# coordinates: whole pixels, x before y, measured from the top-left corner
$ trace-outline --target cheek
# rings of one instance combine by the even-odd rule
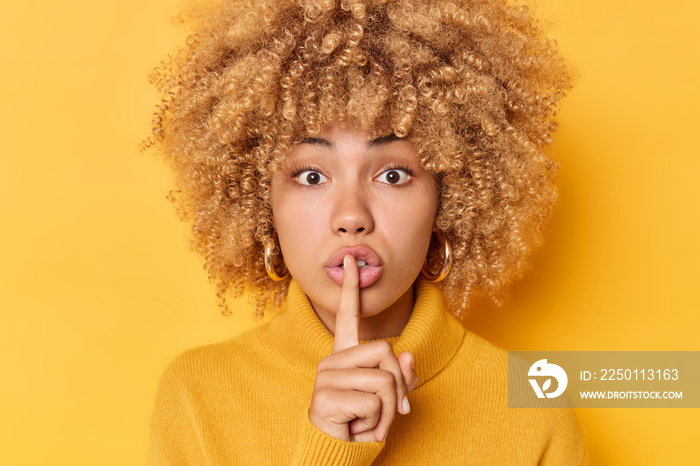
[[[395,203],[388,206],[383,213],[389,239],[398,247],[397,251],[412,263],[422,263],[429,246],[437,208],[437,200],[433,201],[434,196],[429,195],[425,197],[416,196],[408,202]]]
[[[413,231],[415,248],[413,247],[411,253],[416,256],[416,261],[422,264],[427,254],[429,248],[437,210],[437,195],[432,191],[426,191],[421,199],[414,204],[413,217],[415,222]]]
[[[431,231],[434,225],[437,209],[438,200],[437,195],[429,186],[425,186],[424,188],[408,198],[401,200],[401,202],[392,203],[389,207],[387,214],[391,216],[396,223],[401,223],[402,227],[416,233]]]
[[[308,248],[313,247],[313,238],[319,233],[318,216],[318,210],[309,203],[284,191],[277,197],[273,196],[272,206],[273,220],[283,255],[286,261],[294,261],[298,257],[305,257],[308,253]]]
[[[299,215],[298,209],[301,203],[295,202],[293,193],[282,179],[275,177],[272,182],[271,189],[271,205],[273,221],[273,226],[275,227],[278,237],[284,237],[288,234],[290,227],[294,225],[292,219]]]

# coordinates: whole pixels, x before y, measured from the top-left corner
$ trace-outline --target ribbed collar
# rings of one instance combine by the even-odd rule
[[[415,370],[422,384],[441,371],[455,354],[462,343],[470,344],[471,360],[478,352],[478,342],[469,331],[465,340],[465,331],[459,322],[445,309],[440,290],[429,282],[420,282],[416,287],[416,302],[410,319],[400,336],[387,339],[392,345],[396,354],[406,351],[411,351],[415,359]],[[262,329],[262,339],[273,355],[289,368],[314,380],[318,362],[330,354],[334,343],[333,336],[324,326],[315,313],[306,296],[296,282],[292,281],[289,288],[286,311],[273,319],[268,327]]]

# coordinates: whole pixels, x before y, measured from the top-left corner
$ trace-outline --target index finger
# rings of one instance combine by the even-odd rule
[[[334,346],[331,354],[339,352],[359,344],[359,274],[355,259],[351,254],[344,257],[344,272],[339,305],[338,312],[336,313],[334,335]]]

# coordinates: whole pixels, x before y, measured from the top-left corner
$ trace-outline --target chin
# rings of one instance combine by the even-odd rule
[[[374,289],[366,289],[360,290],[360,315],[363,317],[367,317],[379,314],[391,306],[400,299],[401,295],[398,296],[391,300],[387,300],[386,298],[389,294],[383,291],[379,288]]]
[[[361,298],[360,303],[360,317],[370,317],[375,316],[379,314],[383,311],[390,306],[374,305],[371,301],[367,302]]]

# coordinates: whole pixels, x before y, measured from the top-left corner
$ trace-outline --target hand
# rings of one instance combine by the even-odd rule
[[[414,363],[412,354],[407,351],[396,357],[390,344],[382,340],[359,345],[359,275],[354,257],[349,255],[344,258],[344,276],[339,306],[335,322],[334,346],[331,355],[321,360],[318,366],[309,414],[310,421],[327,434],[345,441],[384,441],[397,411],[402,414],[408,414],[410,407],[407,396],[418,383],[418,378],[413,369]]]

